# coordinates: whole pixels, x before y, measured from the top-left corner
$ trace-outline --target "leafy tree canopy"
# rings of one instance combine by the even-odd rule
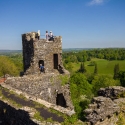
[[[125,71],[120,71],[119,74],[119,78],[122,86],[125,87]]]
[[[83,111],[86,107],[87,109],[87,107],[90,102],[93,95],[92,92],[92,85],[88,83],[87,79],[84,75],[83,73],[76,73],[72,75],[70,79],[70,87],[71,95],[75,109],[77,115],[79,119],[84,120],[84,115]]]
[[[96,96],[97,95],[97,91],[101,88],[104,88],[110,86],[115,86],[120,85],[119,81],[112,79],[113,78],[107,75],[95,75],[95,76],[92,82],[93,88],[93,92]]]
[[[5,76],[5,74],[7,74],[14,75],[14,76],[18,74],[18,71],[16,66],[15,65],[8,57],[4,56],[0,56],[0,76]]]
[[[71,76],[70,80],[71,92],[72,90],[76,92],[71,93],[75,96],[74,97],[78,98],[80,95],[86,95],[87,97],[91,97],[92,93],[91,92],[92,88],[91,84],[88,83],[87,79],[84,74],[80,73],[75,73],[75,74]]]

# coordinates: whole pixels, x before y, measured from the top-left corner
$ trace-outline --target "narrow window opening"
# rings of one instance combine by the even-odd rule
[[[58,54],[54,54],[53,56],[54,68],[54,69],[58,69]]]

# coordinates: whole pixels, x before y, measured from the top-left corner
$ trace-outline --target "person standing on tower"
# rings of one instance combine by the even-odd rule
[[[40,30],[38,30],[38,41],[40,38]]]
[[[50,31],[49,38],[50,36],[49,41],[54,41],[54,37],[52,31]]]
[[[49,38],[49,36],[48,31],[47,30],[45,35],[46,37],[47,42]]]

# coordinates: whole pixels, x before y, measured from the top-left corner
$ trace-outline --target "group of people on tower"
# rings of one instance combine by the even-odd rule
[[[51,30],[49,34],[47,30],[45,36],[47,41],[54,41],[54,36]],[[38,35],[38,41],[40,38],[40,31],[39,29],[37,33]],[[33,38],[35,38],[35,33],[33,33]]]
[[[54,41],[54,37],[52,31],[50,31],[50,35],[47,30],[45,35],[46,37],[47,42],[49,40],[50,41]]]

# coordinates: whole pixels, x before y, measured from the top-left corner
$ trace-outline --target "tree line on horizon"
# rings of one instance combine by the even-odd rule
[[[93,58],[96,58],[110,60],[108,61],[115,60],[125,60],[125,50],[124,48],[120,48],[116,49],[115,47],[115,49],[111,48],[108,48],[104,49],[97,49],[87,50],[77,51],[67,52],[63,52],[63,59],[65,60],[64,63],[73,62],[77,62],[75,63],[80,62],[90,61],[92,57]]]

